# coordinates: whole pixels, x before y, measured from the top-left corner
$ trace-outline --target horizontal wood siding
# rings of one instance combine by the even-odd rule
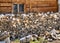
[[[56,0],[0,0],[0,12],[12,12],[12,5],[15,4],[24,4],[24,12],[41,12],[54,11],[54,12],[58,11],[58,1]]]
[[[11,3],[13,1],[11,0],[0,0],[0,3]]]
[[[4,6],[2,7],[7,6],[5,7],[9,6],[12,6],[12,3],[0,3],[0,6]]]
[[[0,13],[11,13],[12,9],[12,7],[0,7]]]

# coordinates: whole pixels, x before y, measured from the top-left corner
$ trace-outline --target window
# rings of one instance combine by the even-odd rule
[[[20,13],[18,12],[23,13],[24,11],[24,4],[14,4],[13,7],[13,13]]]

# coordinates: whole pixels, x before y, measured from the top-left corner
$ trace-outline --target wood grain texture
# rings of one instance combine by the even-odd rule
[[[56,0],[0,0],[0,12],[5,12],[3,11],[7,12],[9,11],[12,12],[12,5],[15,4],[24,4],[24,12],[43,12],[52,11],[57,12],[58,10],[58,1]],[[8,11],[6,9],[8,8]],[[11,10],[10,8],[11,6]],[[4,8],[5,8],[5,9],[4,10]]]
[[[26,3],[26,7],[27,5],[26,10],[26,11],[30,10],[31,13],[32,11],[35,12],[43,12],[52,11],[57,12],[58,10],[58,5],[57,0],[30,0],[29,4],[27,1]],[[30,5],[30,6],[29,7],[29,5]]]
[[[5,1],[5,3],[9,2],[9,3],[13,1],[11,0],[0,0],[0,3],[4,3]]]

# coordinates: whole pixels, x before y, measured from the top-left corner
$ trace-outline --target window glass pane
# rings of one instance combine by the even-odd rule
[[[14,13],[18,13],[18,5],[16,4],[14,4]]]
[[[19,4],[19,12],[24,12],[24,4]]]

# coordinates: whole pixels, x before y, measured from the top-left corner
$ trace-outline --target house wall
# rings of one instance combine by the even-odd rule
[[[0,0],[0,14],[1,12],[4,13],[2,12],[6,13],[9,12],[7,13],[12,12],[13,8],[13,4],[24,4],[24,12],[41,12],[45,11],[43,12],[52,11],[56,12],[58,8],[57,7],[57,0]]]
[[[27,6],[28,6],[29,3],[30,5],[29,6],[31,7],[27,7],[26,6],[26,11],[30,10],[32,12],[43,12],[52,11],[56,12],[58,8],[57,7],[57,0],[30,0],[28,3],[28,0],[27,0],[26,5]]]

